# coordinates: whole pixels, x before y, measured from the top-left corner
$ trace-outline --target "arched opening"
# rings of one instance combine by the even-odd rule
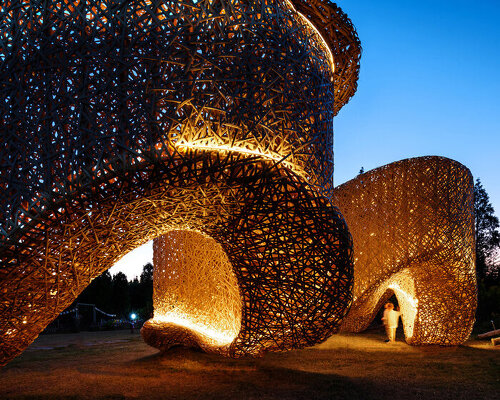
[[[111,267],[125,254],[150,240],[177,229],[187,229],[209,235],[222,246],[232,264],[241,294],[241,327],[237,336],[230,346],[220,346],[220,342],[204,346],[204,350],[220,352],[235,357],[271,350],[283,350],[313,344],[330,336],[342,320],[349,302],[352,283],[351,244],[346,226],[338,211],[321,195],[311,189],[308,183],[297,180],[281,167],[231,154],[227,158],[205,152],[192,152],[189,157],[156,163],[150,170],[143,170],[142,165],[121,170],[120,177],[110,183],[107,176],[102,185],[90,186],[76,195],[66,197],[57,218],[40,216],[44,229],[38,228],[31,238],[28,230],[16,243],[21,244],[29,238],[35,245],[28,251],[15,253],[15,246],[3,255],[13,262],[3,287],[19,289],[6,291],[6,301],[1,313],[6,331],[0,344],[0,362],[6,362],[18,354],[88,286],[92,280]],[[178,335],[186,335],[187,329],[177,330]],[[191,345],[200,341],[192,337]]]
[[[399,308],[399,303],[397,297],[392,290],[388,290],[380,299],[377,303],[375,309],[373,318],[368,325],[367,330],[376,329],[383,327],[383,323],[382,319],[384,312],[386,304],[389,302],[393,304],[395,309]]]
[[[403,270],[402,272],[395,274],[388,285],[388,288],[392,289],[394,295],[397,299],[405,336],[407,341],[411,342],[418,310],[418,300],[415,294],[415,287],[414,278],[410,275],[409,271]]]
[[[241,327],[242,305],[237,278],[227,255],[219,243],[207,235],[191,230],[172,230],[154,240],[154,292],[153,296],[154,316],[152,323],[167,336],[172,330],[185,329],[194,332],[198,341],[214,346],[225,346],[231,344],[238,335]]]
[[[404,269],[382,282],[375,288],[359,298],[354,297],[354,302],[348,317],[343,323],[342,330],[345,331],[362,332],[370,327],[380,326],[381,319],[385,304],[389,301],[393,303],[395,307],[399,307],[404,334],[407,342],[411,343],[414,333],[414,327],[417,320],[417,315],[419,310],[416,295],[415,282],[414,277],[409,269]]]

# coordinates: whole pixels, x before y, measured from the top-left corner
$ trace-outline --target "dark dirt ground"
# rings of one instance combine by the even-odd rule
[[[85,332],[75,334],[42,335],[20,356],[0,370],[0,399],[135,399],[341,399],[500,399],[500,349],[492,347],[489,341],[472,340],[461,346],[448,348],[436,346],[412,347],[403,342],[401,332],[397,343],[385,344],[383,332],[373,331],[368,333],[335,335],[322,344],[311,348],[281,353],[270,353],[259,359],[250,358],[234,360],[181,348],[177,348],[163,354],[145,344],[137,332],[133,334],[129,331]]]

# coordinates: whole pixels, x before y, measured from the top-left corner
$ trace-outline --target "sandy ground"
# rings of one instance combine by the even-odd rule
[[[385,344],[382,331],[353,335],[335,335],[323,344],[310,348],[282,353],[270,353],[259,359],[250,358],[235,360],[179,348],[161,354],[144,343],[137,332],[133,334],[127,331],[43,335],[25,352],[0,371],[0,398],[13,399],[39,398],[44,399],[62,398],[67,399],[93,398],[115,399],[305,399],[500,399],[500,350],[491,346],[489,342],[471,341],[464,346],[446,348],[437,346],[411,347],[400,341],[394,344]]]

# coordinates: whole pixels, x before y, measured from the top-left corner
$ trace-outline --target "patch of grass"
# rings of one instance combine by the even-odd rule
[[[31,398],[54,399],[79,399],[83,398],[118,399],[124,398],[173,399],[403,399],[499,399],[500,381],[499,350],[493,348],[486,342],[471,341],[467,345],[450,348],[436,346],[416,347],[408,346],[401,340],[394,344],[383,343],[384,333],[375,331],[357,335],[335,335],[324,343],[315,347],[283,353],[270,353],[261,358],[228,359],[215,355],[177,348],[163,355],[143,343],[139,335],[124,331],[86,333],[71,335],[48,335],[40,337],[31,348],[53,348],[49,350],[29,350],[0,371],[0,398],[21,399]]]

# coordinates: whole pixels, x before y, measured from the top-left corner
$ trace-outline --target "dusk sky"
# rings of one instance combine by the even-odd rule
[[[335,118],[335,185],[340,184],[354,177],[362,166],[367,170],[405,158],[428,155],[440,155],[459,161],[470,169],[475,179],[480,177],[498,216],[500,211],[500,78],[500,0],[462,1],[425,0],[417,2],[405,0],[379,1],[367,0],[343,1],[338,2],[354,23],[363,47],[360,76],[357,93]]]
[[[459,0],[425,0],[416,2],[407,0],[358,0],[354,1],[340,0],[336,3],[348,14],[356,28],[363,47],[360,76],[357,93],[339,113],[334,122],[335,184],[340,184],[356,176],[362,165],[366,171],[405,158],[429,155],[443,156],[459,161],[470,169],[475,179],[479,178],[490,197],[496,216],[500,216],[500,77],[500,0],[480,0],[475,2]],[[114,267],[111,272],[124,271],[130,279],[140,274],[143,265],[151,260],[152,248],[148,245],[123,258],[119,266]]]

